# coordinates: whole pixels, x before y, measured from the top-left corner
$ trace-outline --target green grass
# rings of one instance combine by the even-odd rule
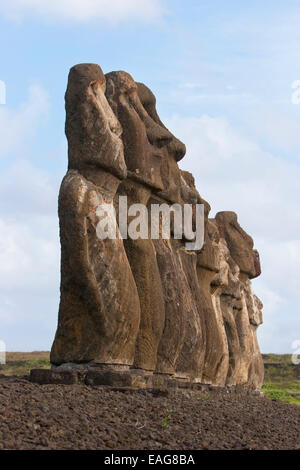
[[[266,355],[263,355],[265,364],[272,364],[272,365],[265,367],[265,378],[262,391],[267,398],[281,400],[285,402],[300,405],[300,381],[299,370],[291,363],[291,355],[281,355],[270,354]]]
[[[49,353],[47,352],[20,353],[9,352],[8,351],[5,365],[0,365],[0,374],[8,376],[15,375],[19,376],[28,375],[31,369],[36,368],[43,368],[47,369],[50,368],[50,364]]]
[[[263,360],[265,364],[271,363],[282,364],[291,364],[291,354],[277,354],[269,353],[267,354],[262,354]]]
[[[298,381],[291,382],[287,385],[279,381],[269,382],[267,381],[263,383],[262,391],[267,398],[279,400],[289,403],[300,405],[300,380],[296,380]]]
[[[14,363],[7,362],[5,365],[0,366],[0,373],[7,376],[15,375],[19,376],[28,375],[31,369],[36,368],[48,369],[50,368],[50,364],[49,360],[45,359],[41,359],[37,360],[33,360],[23,361],[18,364]]]
[[[197,396],[198,399],[203,399],[208,400],[210,397],[210,393],[208,392],[200,392],[202,393],[198,393]]]
[[[163,418],[162,422],[162,426],[167,429],[168,428],[170,427],[170,422],[173,412],[173,410],[171,409],[167,411],[169,412],[168,413],[166,417],[164,418]]]

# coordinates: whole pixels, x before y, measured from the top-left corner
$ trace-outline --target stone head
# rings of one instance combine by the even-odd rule
[[[101,168],[121,179],[126,178],[127,172],[124,156],[123,145],[121,138],[122,128],[113,112],[105,96],[106,84],[106,79],[100,67],[94,64],[79,64],[71,68],[69,74],[67,91],[65,96],[66,108],[66,135],[68,140],[69,158],[69,169],[96,171]]]
[[[245,275],[251,279],[257,277],[260,273],[260,265],[258,251],[253,249],[253,240],[241,227],[238,222],[236,213],[227,211],[217,213],[215,218],[219,229],[220,235],[222,237],[226,240],[231,256],[239,268],[242,275]]]
[[[137,180],[159,192],[169,200],[173,200],[176,191],[176,202],[179,197],[180,189],[180,171],[176,162],[185,155],[185,146],[169,132],[167,128],[161,122],[156,110],[156,101],[152,92],[143,83],[136,83],[128,73],[120,71],[106,74],[107,85],[106,92],[107,100],[121,124],[123,129],[122,137],[124,146],[125,159],[128,170],[128,176]]]

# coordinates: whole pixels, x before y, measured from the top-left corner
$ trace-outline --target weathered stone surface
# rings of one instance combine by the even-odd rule
[[[121,372],[102,370],[96,370],[90,369],[87,373],[85,380],[86,385],[104,385],[120,387],[127,387],[132,385],[131,376],[128,372]]]
[[[136,379],[141,386],[166,387],[173,383],[201,383],[210,386],[239,385],[259,389],[263,379],[263,365],[256,334],[257,328],[262,322],[262,304],[252,291],[251,280],[261,273],[258,251],[253,249],[253,239],[240,227],[235,212],[219,212],[214,219],[209,219],[210,205],[198,194],[193,176],[189,172],[180,170],[178,163],[185,155],[186,148],[164,125],[159,118],[153,93],[143,83],[136,83],[128,73],[121,71],[104,75],[99,66],[92,64],[81,64],[71,68],[66,96],[66,132],[69,148],[69,169],[61,185],[59,205],[61,248],[61,297],[57,332],[51,352],[51,362],[60,367],[86,367],[88,383],[132,388]],[[171,221],[169,239],[160,225],[158,238],[151,239],[151,210],[153,203],[182,209],[186,203],[193,208],[192,229],[196,229],[196,204],[204,204],[204,246],[198,250],[188,250],[186,243],[191,241],[184,232],[183,239],[176,239],[175,217]],[[124,226],[115,214],[120,208],[119,196],[126,196],[128,207],[137,203],[143,207],[136,222],[137,213],[129,213],[125,225],[133,223],[148,230],[148,237],[139,238],[124,234]],[[100,216],[98,210],[102,204],[110,208],[110,220],[116,224],[116,238],[100,239],[97,232]]]
[[[165,316],[163,332],[159,344],[156,371],[160,373],[174,374],[179,354],[182,348],[186,332],[184,297],[181,286],[179,259],[174,251],[170,240],[153,240],[156,252],[156,258],[158,265],[159,275],[162,282],[163,296],[163,303],[165,312]]]
[[[237,220],[237,215],[233,212],[220,212],[216,214],[216,219],[221,237],[225,239],[230,251],[231,256],[238,266],[241,272],[246,274],[250,278],[256,278],[260,273],[260,269],[259,256],[257,251],[253,249],[253,239],[242,229]]]
[[[84,64],[71,68],[66,96],[66,132],[69,144],[69,170],[62,183],[59,198],[59,209],[61,250],[61,297],[57,331],[51,354],[51,363],[58,364],[69,362],[84,362],[95,360],[105,363],[133,364],[136,338],[140,320],[140,305],[136,285],[128,261],[123,244],[117,229],[117,238],[102,240],[98,238],[96,231],[98,221],[97,208],[104,203],[111,206],[121,178],[126,176],[126,167],[123,152],[123,144],[120,138],[121,126],[111,110],[104,95],[105,85],[105,78],[99,66]]]
[[[30,372],[30,381],[34,383],[43,384],[57,384],[72,385],[78,383],[78,377],[76,372],[64,370],[65,371],[57,371],[49,369],[32,369]]]
[[[228,285],[222,290],[221,301],[222,311],[228,340],[229,352],[229,371],[227,377],[227,384],[231,385],[236,384],[247,385],[257,389],[261,386],[264,373],[262,360],[256,336],[256,329],[262,322],[262,303],[253,293],[250,279],[258,276],[261,271],[258,252],[253,249],[253,239],[239,226],[236,214],[232,212],[221,212],[216,215],[216,222],[221,236],[229,249],[227,262],[229,267],[228,274]]]
[[[169,141],[172,137],[167,130],[155,123],[146,110],[148,101],[151,106],[153,97],[149,89],[150,96],[148,98],[146,87],[139,87],[130,75],[124,72],[114,72],[106,75],[107,83],[107,98],[123,128],[122,138],[124,145],[125,159],[128,170],[128,179],[121,184],[117,195],[124,195],[128,197],[128,205],[139,204],[146,206],[153,191],[163,188],[160,170],[163,146],[159,143]],[[134,277],[138,291],[141,308],[140,326],[136,344],[134,366],[148,370],[155,370],[156,366],[158,345],[163,331],[165,319],[165,312],[162,287],[153,243],[150,238],[133,240],[129,238],[124,240],[124,244]],[[142,89],[142,95],[146,108],[144,107],[140,98],[139,89]]]
[[[203,315],[203,307],[199,302],[199,297],[197,289],[196,260],[195,253],[187,251],[182,247],[176,249],[177,254],[180,258],[179,272],[181,276],[180,288],[183,294],[183,316],[185,325],[184,327],[185,333],[183,337],[183,344],[176,363],[176,376],[192,380],[201,381],[204,363],[206,342],[205,319]],[[172,343],[172,337],[168,341]],[[172,241],[174,245],[177,241]]]

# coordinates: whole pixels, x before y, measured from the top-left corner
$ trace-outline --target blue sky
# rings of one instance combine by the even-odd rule
[[[293,82],[300,79],[300,1],[284,0],[226,0],[109,0],[0,0],[0,34],[1,48],[0,79],[6,84],[6,104],[0,104],[0,336],[9,350],[49,350],[55,332],[59,299],[59,251],[57,205],[58,188],[67,166],[66,144],[64,133],[64,96],[69,68],[78,62],[97,62],[105,73],[114,70],[126,70],[138,81],[146,83],[156,95],[159,114],[164,122],[187,145],[187,154],[181,166],[195,173],[199,193],[212,204],[211,217],[219,210],[235,210],[238,214],[241,225],[252,235],[261,255],[263,274],[253,282],[253,287],[264,303],[264,323],[258,331],[262,352],[293,352],[292,342],[300,338],[300,217],[298,204],[300,192],[300,144],[299,131],[300,105],[292,104]]]

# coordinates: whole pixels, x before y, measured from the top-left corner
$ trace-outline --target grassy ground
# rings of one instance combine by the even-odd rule
[[[300,364],[298,367],[293,365],[291,359],[291,355],[264,354],[263,357],[265,365],[265,380],[263,386],[262,391],[268,398],[281,400],[286,402],[300,405]],[[9,352],[6,355],[6,365],[0,365],[0,374],[8,375],[18,375],[20,376],[29,374],[30,369],[35,368],[50,368],[49,352],[43,351],[37,351],[31,353]]]
[[[291,359],[291,355],[285,354],[286,355],[265,354],[263,357],[265,365],[265,378],[262,391],[268,398],[275,399],[279,399],[286,402],[300,405],[300,365],[298,366],[293,365]]]
[[[50,368],[49,352],[43,351],[35,351],[30,353],[12,352],[6,352],[6,365],[0,365],[0,374],[7,375],[7,376],[16,375],[20,376],[24,375],[28,375],[30,370],[33,368]]]
[[[290,354],[276,354],[270,353],[268,354],[262,354],[263,359],[265,364],[291,364],[292,362],[292,355]]]

